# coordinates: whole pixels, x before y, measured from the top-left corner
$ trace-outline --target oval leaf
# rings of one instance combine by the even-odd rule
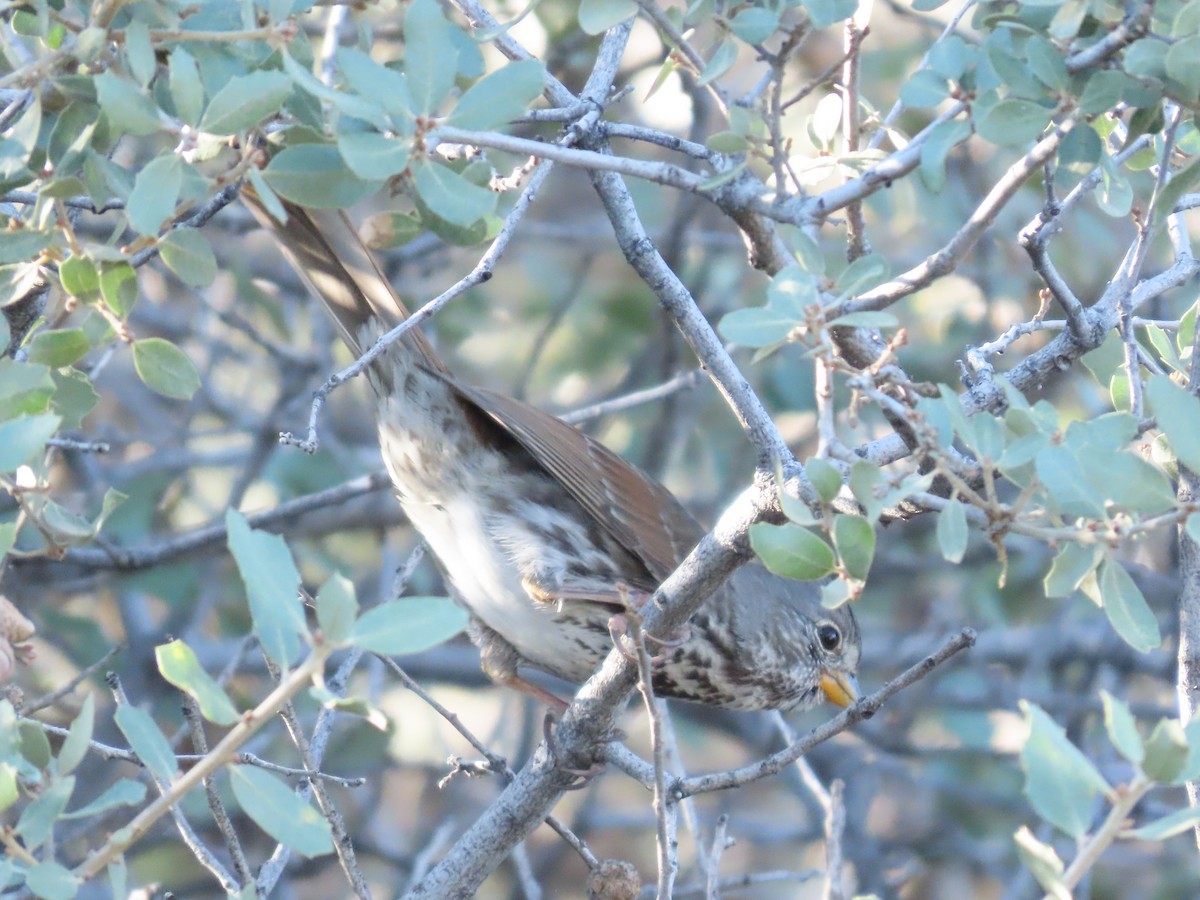
[[[170,783],[178,773],[177,759],[166,737],[148,713],[127,703],[122,703],[118,708],[114,718],[118,727],[143,764],[154,774],[157,780],[163,783]]]
[[[1110,792],[1108,785],[1089,759],[1070,742],[1063,729],[1035,704],[1022,700],[1020,705],[1031,731],[1021,752],[1021,765],[1026,777],[1025,792],[1036,812],[1053,825],[1073,837],[1079,838],[1088,830],[1094,813],[1096,796]]]
[[[304,856],[311,857],[331,852],[333,848],[330,825],[313,806],[299,798],[290,788],[274,775],[255,767],[242,765],[229,766],[230,781],[234,795],[245,813],[268,834],[283,845]]]
[[[160,253],[165,264],[184,283],[193,287],[206,287],[212,283],[217,273],[217,261],[208,240],[198,230],[191,228],[176,228],[165,235],[159,243]]]
[[[779,575],[800,580],[814,580],[825,577],[833,571],[836,561],[833,551],[825,541],[807,529],[791,523],[780,525],[757,523],[750,528],[750,542],[753,549],[769,570]]]
[[[937,538],[943,558],[954,564],[960,563],[967,548],[969,535],[965,507],[957,498],[952,498],[940,512],[937,519]]]
[[[31,461],[34,456],[43,450],[47,441],[58,430],[61,420],[59,416],[50,414],[20,416],[0,424],[0,473],[10,472]]]
[[[221,686],[204,670],[192,649],[183,640],[177,640],[156,647],[155,653],[159,671],[167,681],[195,699],[203,716],[218,725],[231,725],[238,720],[239,714]]]
[[[351,642],[370,651],[390,655],[404,655],[420,652],[443,643],[458,634],[467,626],[468,613],[447,597],[409,597],[382,604],[373,608],[360,617],[350,632]]]
[[[540,95],[544,87],[545,72],[541,63],[533,58],[512,63],[482,79],[465,92],[448,118],[447,124],[467,129],[487,130],[506,123],[520,116],[531,102]]]
[[[135,368],[144,383],[159,394],[176,399],[190,399],[201,384],[197,370],[188,356],[174,344],[162,338],[147,338],[136,341],[133,348]]]
[[[255,634],[267,655],[276,663],[286,669],[299,653],[299,635],[307,633],[303,610],[298,597],[300,577],[283,537],[252,529],[240,513],[231,509],[226,514],[228,544],[245,585]]]
[[[854,515],[837,515],[834,520],[833,535],[834,543],[843,564],[851,577],[861,581],[866,580],[875,553],[876,537],[872,524],[863,517]]]
[[[434,214],[452,224],[465,227],[492,213],[496,206],[498,198],[496,193],[471,182],[446,166],[429,162],[415,167],[415,185],[421,198]]]
[[[231,78],[211,100],[200,122],[200,129],[208,133],[224,135],[234,133],[257,125],[265,119],[277,113],[291,94],[293,87],[292,79],[280,71],[257,71],[248,75]]]

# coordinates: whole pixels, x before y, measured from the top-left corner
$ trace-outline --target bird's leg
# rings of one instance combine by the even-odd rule
[[[520,691],[545,704],[555,715],[560,715],[567,709],[567,702],[548,691],[528,681],[519,675],[518,668],[523,659],[517,650],[507,641],[477,618],[472,617],[468,626],[469,636],[481,651],[481,667],[486,676],[495,683]]]
[[[631,662],[637,662],[622,640],[628,632],[630,616],[636,616],[639,626],[643,618],[643,613],[652,596],[649,592],[631,588],[624,584],[618,583],[615,588],[626,612],[615,614],[609,621],[609,631],[615,645]],[[641,637],[645,641],[654,643],[664,650],[676,649],[686,643],[691,637],[690,626],[686,623],[670,637],[661,637],[642,632]],[[660,664],[666,660],[666,655],[656,654],[650,660],[652,664]]]

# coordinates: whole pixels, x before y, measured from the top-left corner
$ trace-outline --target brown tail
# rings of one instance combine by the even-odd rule
[[[408,311],[345,215],[339,211],[305,209],[281,198],[288,219],[281,223],[267,210],[258,194],[248,184],[241,191],[241,200],[262,226],[274,236],[283,253],[309,290],[331,313],[345,342],[357,357],[370,348],[363,335],[375,336],[391,329],[408,317]],[[424,367],[444,373],[446,368],[419,329],[412,329],[402,340],[409,349],[420,354]]]

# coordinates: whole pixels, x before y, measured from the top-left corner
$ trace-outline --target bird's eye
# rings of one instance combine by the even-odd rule
[[[837,649],[841,641],[841,633],[837,627],[830,623],[826,623],[819,626],[817,630],[817,636],[823,648],[827,651],[831,652]]]

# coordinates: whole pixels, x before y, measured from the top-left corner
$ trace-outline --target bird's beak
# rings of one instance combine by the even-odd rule
[[[819,681],[819,685],[827,700],[836,705],[844,708],[853,705],[859,698],[860,694],[857,682],[854,676],[848,673],[835,671],[823,671]]]

